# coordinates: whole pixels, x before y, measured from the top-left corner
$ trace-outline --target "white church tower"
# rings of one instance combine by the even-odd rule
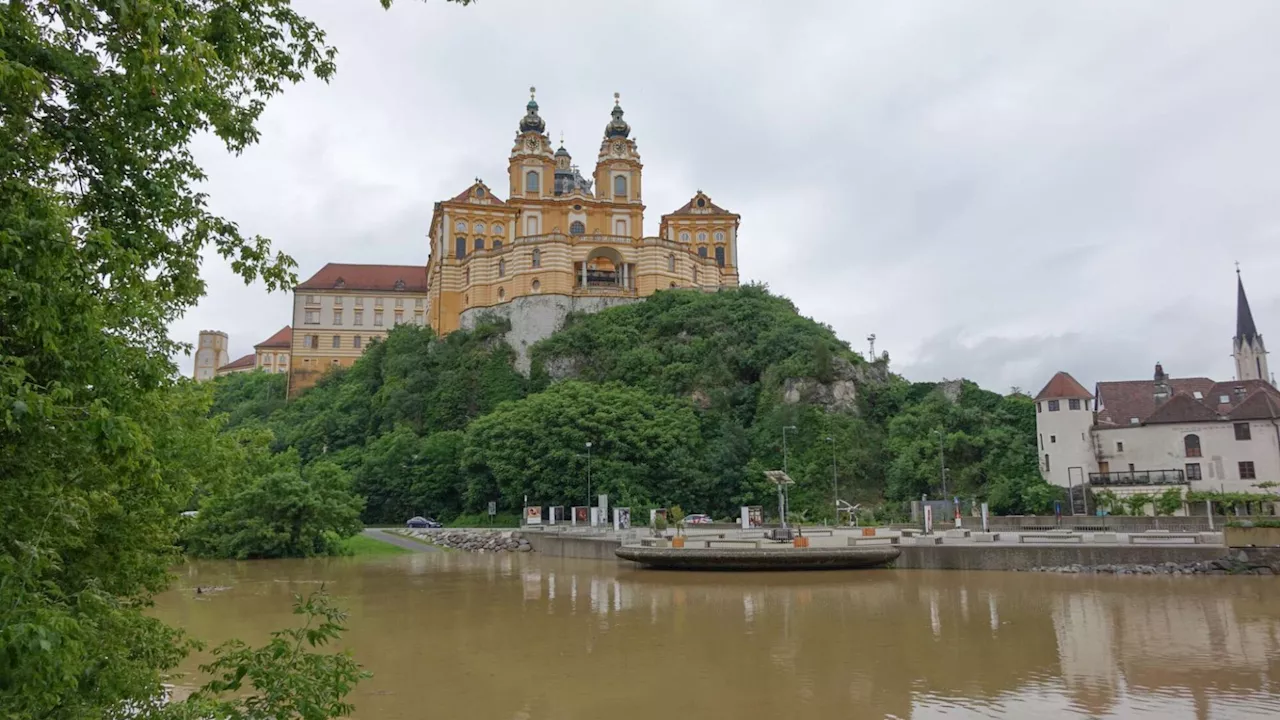
[[[1266,350],[1262,337],[1257,331],[1237,267],[1238,285],[1237,316],[1237,328],[1236,335],[1233,339],[1233,357],[1235,361],[1237,380],[1261,380],[1269,382],[1271,377],[1268,367]]]

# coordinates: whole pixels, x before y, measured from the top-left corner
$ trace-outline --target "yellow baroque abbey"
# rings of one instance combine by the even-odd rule
[[[700,190],[681,208],[662,217],[658,237],[644,237],[643,164],[616,96],[611,120],[607,123],[591,179],[583,176],[563,145],[554,151],[536,101],[531,96],[509,156],[509,198],[504,201],[479,179],[455,198],[435,203],[429,234],[431,246],[427,268],[428,322],[440,334],[471,326],[479,315],[491,311],[509,317],[514,324],[552,325],[572,310],[594,311],[670,288],[714,289],[737,286],[737,233],[740,217],[717,206]],[[530,341],[552,328],[530,328]]]

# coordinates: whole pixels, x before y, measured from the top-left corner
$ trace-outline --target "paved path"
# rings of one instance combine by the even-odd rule
[[[416,552],[440,552],[439,548],[387,532],[383,529],[371,528],[366,528],[361,532],[364,536],[388,543]]]

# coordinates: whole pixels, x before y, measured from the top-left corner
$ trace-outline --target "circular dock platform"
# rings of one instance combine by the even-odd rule
[[[900,549],[891,546],[794,548],[785,546],[774,549],[661,548],[627,545],[615,550],[617,557],[638,563],[647,567],[677,570],[726,570],[731,571],[856,569],[882,567],[899,557]]]

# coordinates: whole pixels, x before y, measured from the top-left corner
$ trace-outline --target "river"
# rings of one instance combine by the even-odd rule
[[[620,564],[554,559],[531,554],[479,555],[440,552],[367,558],[237,562],[192,562],[180,568],[174,588],[157,598],[156,615],[212,644],[234,637],[260,644],[271,630],[293,623],[291,596],[325,586],[351,614],[344,643],[374,676],[358,686],[352,697],[358,720],[417,718],[650,720],[663,716],[722,718],[965,718],[1012,717],[1219,718],[1280,718],[1280,578],[1122,577],[894,570],[758,574],[687,574],[633,569]],[[226,591],[196,595],[196,586],[230,586]],[[185,668],[193,671],[202,658],[192,657]]]

